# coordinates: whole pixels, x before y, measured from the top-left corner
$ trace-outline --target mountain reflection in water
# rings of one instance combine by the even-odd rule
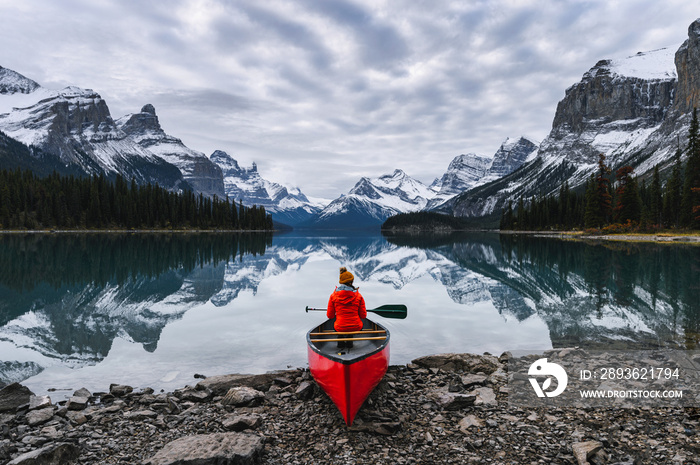
[[[574,346],[616,348],[670,347],[696,349],[700,328],[700,247],[668,244],[586,243],[518,235],[477,233],[436,236],[316,235],[300,233],[280,234],[8,234],[0,237],[0,383],[22,381],[36,392],[51,387],[106,389],[111,382],[124,382],[141,387],[176,388],[192,382],[193,373],[255,372],[305,365],[304,332],[324,316],[303,314],[305,305],[323,306],[336,283],[338,265],[349,266],[370,308],[386,303],[406,303],[410,309],[407,320],[384,320],[392,332],[392,363],[405,363],[418,356],[439,352],[477,352]]]

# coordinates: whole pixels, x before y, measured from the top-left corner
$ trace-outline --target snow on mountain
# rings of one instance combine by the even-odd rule
[[[126,115],[116,121],[117,127],[145,149],[177,167],[194,190],[208,196],[216,195],[220,198],[225,197],[223,175],[220,168],[209,160],[203,153],[190,149],[179,139],[165,133],[161,127],[153,105],[148,104],[143,107],[139,113]]]
[[[305,228],[338,229],[346,228],[357,229],[373,227],[382,223],[389,217],[401,213],[436,209],[449,200],[473,187],[478,186],[510,173],[520,167],[537,148],[537,144],[521,136],[516,140],[506,139],[492,159],[472,153],[459,155],[452,160],[443,176],[434,180],[432,184],[428,186],[412,178],[402,171],[397,169],[393,173],[375,178],[364,177],[346,194],[329,203],[323,210],[310,220],[300,225]]]
[[[440,193],[443,197],[457,194],[477,184],[486,174],[492,163],[492,159],[471,153],[464,155],[460,155],[454,158],[448,167],[440,182]]]
[[[511,173],[524,164],[528,157],[537,151],[538,144],[523,136],[517,139],[506,138],[492,158],[485,157],[474,154],[460,155],[451,162],[442,178],[435,181],[431,187],[437,188],[438,192],[430,201],[425,208],[429,210],[438,209],[449,200],[470,189],[493,181]]]
[[[621,76],[638,78],[646,80],[655,80],[659,79],[664,80],[677,78],[674,65],[675,54],[680,46],[663,48],[647,52],[638,52],[637,54],[621,59],[608,60],[607,69],[612,73]]]
[[[96,91],[71,86],[60,90],[50,90],[42,87],[33,81],[11,70],[0,68],[0,130],[10,137],[28,146],[36,160],[28,160],[26,164],[51,163],[68,171],[91,175],[104,174],[111,176],[121,174],[128,179],[134,178],[139,183],[158,183],[164,187],[175,190],[181,190],[188,187],[181,172],[174,166],[142,147],[117,127],[111,116],[106,103]]]
[[[402,171],[397,169],[393,173],[374,178],[363,177],[347,194],[336,199],[326,206],[323,210],[308,221],[300,225],[300,227],[326,229],[362,229],[380,224],[390,216],[400,213],[422,210],[436,194],[435,190],[412,178]]]
[[[262,206],[271,213],[275,221],[290,225],[295,225],[306,220],[321,210],[322,206],[318,201],[309,199],[297,188],[289,189],[279,184],[267,180],[261,177],[254,162],[251,168],[242,168],[236,160],[224,151],[217,150],[210,157],[211,161],[219,166],[223,173],[224,189],[225,193],[230,199],[235,201],[242,200],[244,204]]]
[[[686,110],[677,108],[680,100],[687,100],[676,92],[679,85],[675,63],[684,47],[676,48],[664,48],[619,59],[601,60],[582,76],[581,81],[568,88],[564,97],[558,104],[550,134],[540,145],[536,155],[524,158],[525,163],[519,171],[473,188],[450,201],[443,210],[458,216],[478,217],[496,214],[508,201],[517,202],[518,198],[557,192],[563,182],[567,181],[572,188],[580,187],[597,168],[598,154],[605,154],[607,163],[614,169],[625,164],[632,165],[637,175],[643,175],[653,169],[657,163],[666,163],[675,150],[678,140],[686,141],[687,127],[683,128]],[[685,68],[698,71],[696,63]]]
[[[12,70],[0,66],[0,94],[29,94],[40,88],[39,84]]]

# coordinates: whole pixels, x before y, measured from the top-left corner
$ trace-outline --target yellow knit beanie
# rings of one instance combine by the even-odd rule
[[[341,267],[340,270],[340,276],[339,283],[342,284],[350,284],[354,281],[354,277],[353,274],[348,271],[345,267]]]

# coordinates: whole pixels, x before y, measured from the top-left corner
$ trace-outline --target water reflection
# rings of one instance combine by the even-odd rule
[[[180,319],[186,311],[207,301],[221,291],[227,265],[248,255],[263,255],[272,241],[272,234],[194,234],[110,234],[30,235],[13,234],[0,237],[0,340],[38,352],[44,357],[74,367],[97,363],[107,356],[115,339],[120,337],[141,345],[148,352],[155,351],[163,329],[173,321]],[[0,366],[0,383],[17,381],[40,372],[46,363],[11,361],[5,360]]]
[[[572,346],[632,348],[662,346],[696,348],[700,326],[699,246],[607,243],[592,244],[526,236],[473,234],[414,237],[369,235],[333,236],[242,234],[153,234],[1,235],[0,244],[0,383],[25,380],[38,386],[75,381],[90,388],[88,378],[104,378],[101,390],[123,370],[126,382],[135,378],[152,387],[181,387],[190,370],[212,373],[272,370],[305,364],[304,334],[313,322],[301,312],[305,305],[323,306],[335,283],[338,264],[347,265],[356,276],[370,307],[388,303],[408,303],[409,319],[398,322],[386,321],[392,332],[392,363],[404,363],[425,353],[470,351],[475,352]]]
[[[521,320],[537,315],[547,323],[554,348],[580,345],[588,347],[619,348],[670,346],[691,349],[697,348],[700,325],[700,282],[697,278],[700,267],[700,247],[689,245],[611,242],[581,242],[523,235],[469,234],[454,234],[445,236],[419,237],[387,237],[392,244],[408,247],[419,247],[435,251],[464,270],[470,270],[487,279],[491,279],[508,289],[490,289],[494,304],[500,312],[510,314]],[[451,284],[443,279],[443,284],[449,288]]]

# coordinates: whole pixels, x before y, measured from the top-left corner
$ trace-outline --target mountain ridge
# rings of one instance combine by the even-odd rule
[[[510,175],[466,191],[441,206],[441,211],[460,217],[481,218],[493,217],[509,202],[517,203],[519,198],[555,194],[566,180],[572,189],[582,188],[591,173],[596,172],[598,155],[602,152],[613,171],[623,165],[632,165],[637,176],[645,177],[650,175],[656,165],[660,165],[662,175],[669,169],[673,155],[679,146],[685,149],[691,109],[700,101],[700,20],[696,20],[688,27],[688,39],[679,47],[668,47],[640,53],[624,58],[600,60],[582,76],[581,80],[568,88],[563,99],[558,103],[550,133],[540,146],[536,156],[525,164],[516,175]]]

